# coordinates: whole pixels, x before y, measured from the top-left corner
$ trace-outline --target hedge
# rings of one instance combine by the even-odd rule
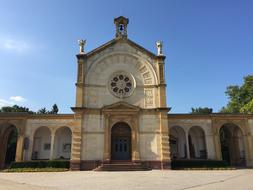
[[[218,160],[172,160],[171,165],[171,169],[176,169],[193,168],[225,168],[229,167],[229,165],[226,161]]]
[[[10,169],[15,168],[69,168],[70,166],[70,162],[66,160],[49,160],[47,161],[33,161],[17,162],[12,162],[10,166]]]
[[[64,172],[70,170],[66,168],[10,168],[12,169],[8,169],[2,170],[5,172]]]

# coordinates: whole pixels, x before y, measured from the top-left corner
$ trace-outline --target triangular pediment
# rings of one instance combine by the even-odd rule
[[[119,102],[109,105],[103,107],[102,110],[105,111],[135,111],[135,112],[140,110],[141,109],[137,106],[132,105],[122,101],[120,102]]]
[[[140,45],[127,38],[120,38],[118,39],[116,38],[102,45],[87,53],[87,56],[90,57],[98,53],[99,53],[104,50],[113,46],[118,43],[123,42],[127,43],[130,46],[136,49],[145,54],[147,54],[147,55],[152,57],[155,58],[158,56],[156,55],[152,52],[146,49]]]

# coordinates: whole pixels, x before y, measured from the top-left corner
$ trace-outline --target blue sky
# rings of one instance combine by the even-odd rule
[[[135,0],[125,1],[71,0],[39,1],[25,0],[21,1],[15,0],[6,1],[0,0],[0,106],[16,104],[28,107],[35,111],[42,107],[51,108],[52,104],[57,103],[61,113],[71,113],[70,107],[75,105],[76,60],[75,56],[78,51],[77,40],[81,38],[87,39],[86,51],[89,51],[114,38],[114,29],[113,18],[122,15],[129,18],[128,37],[151,51],[156,52],[155,40],[163,40],[166,59],[167,105],[172,108],[172,113],[189,113],[192,107],[212,107],[216,112],[227,103],[227,98],[224,93],[228,85],[235,84],[241,85],[244,75],[253,74],[253,0],[173,0],[139,1]]]

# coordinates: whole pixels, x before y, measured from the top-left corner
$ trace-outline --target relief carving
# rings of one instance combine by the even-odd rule
[[[140,69],[140,72],[143,73],[147,71],[147,70],[146,66],[142,66]]]
[[[145,106],[153,106],[153,93],[152,89],[146,89],[145,92]]]

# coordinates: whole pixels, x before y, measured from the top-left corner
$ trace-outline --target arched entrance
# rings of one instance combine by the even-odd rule
[[[192,126],[194,127],[191,127],[188,133],[189,148],[190,158],[197,159],[206,159],[207,157],[206,145],[205,138],[205,133],[203,129],[201,127],[197,126]]]
[[[245,158],[245,152],[243,139],[243,135],[241,130],[237,125],[231,124],[225,124],[220,128],[219,132],[220,136],[220,144],[221,148],[222,160],[227,161],[230,165],[239,166],[245,166],[246,163]]]
[[[44,126],[37,129],[34,135],[33,145],[33,149],[32,158],[34,160],[41,159],[41,160],[45,159],[46,160],[50,158],[51,142],[51,132],[49,128]]]
[[[114,125],[111,130],[111,160],[131,160],[131,129],[128,124],[127,124],[123,122],[119,122]]]
[[[178,126],[173,126],[169,131],[169,140],[171,159],[185,159],[187,154],[186,147],[186,138],[185,134],[184,129]]]
[[[17,128],[13,125],[10,125],[4,130],[2,138],[0,147],[2,147],[0,151],[0,168],[8,167],[11,163],[11,162],[15,161],[16,154],[17,140],[18,136],[18,132]]]
[[[54,147],[51,148],[54,148],[54,153],[53,158],[56,159],[70,159],[71,155],[71,147],[72,137],[72,133],[70,129],[71,128],[65,127],[61,127],[56,130],[55,137]]]

